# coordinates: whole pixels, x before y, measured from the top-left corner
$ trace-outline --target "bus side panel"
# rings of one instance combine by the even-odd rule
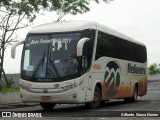
[[[145,95],[147,91],[147,79],[146,74],[140,73],[139,73],[136,71],[134,71],[138,73],[134,73],[133,69],[137,66],[138,67],[142,69],[144,69],[146,68],[144,63],[140,63],[124,60],[114,58],[106,57],[102,57],[95,61],[94,61],[91,72],[92,72],[92,84],[94,87],[94,82],[97,80],[101,81],[102,89],[102,100],[116,99],[129,97],[133,97],[134,88],[136,83],[138,83],[138,95],[141,96]],[[132,66],[132,71],[129,71],[130,63]]]
[[[125,74],[121,74],[119,86],[114,87],[114,89],[115,93],[111,93],[115,96],[110,97],[115,99],[120,98],[124,98],[129,97],[132,89],[130,83],[129,85],[130,81],[130,77],[129,76]]]
[[[94,85],[94,82],[97,80],[101,81],[102,90],[102,100],[107,100],[117,98],[122,98],[129,97],[131,92],[131,87],[129,85],[129,79],[127,74],[122,74],[127,69],[125,65],[125,62],[120,60],[107,57],[102,57],[93,63],[92,74],[92,85]],[[124,66],[123,70],[120,69],[120,67],[115,69],[114,68],[110,68],[110,65],[113,66],[116,64],[121,64],[121,66]],[[97,67],[97,66],[101,66],[102,67]],[[109,66],[107,66],[108,64]]]

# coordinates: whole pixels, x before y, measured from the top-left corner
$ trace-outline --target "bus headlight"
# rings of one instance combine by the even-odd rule
[[[31,88],[32,84],[33,83],[27,82],[22,81],[21,83],[20,81],[20,88],[27,91]]]
[[[23,85],[24,84],[20,84],[20,88],[24,90],[28,91],[31,87]]]
[[[61,88],[65,91],[73,89],[79,86],[83,83],[83,80],[80,80],[82,81],[72,84],[62,87]]]

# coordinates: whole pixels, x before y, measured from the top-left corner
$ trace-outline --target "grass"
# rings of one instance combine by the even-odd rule
[[[13,88],[1,87],[0,90],[0,92],[16,92],[20,91],[20,88]]]

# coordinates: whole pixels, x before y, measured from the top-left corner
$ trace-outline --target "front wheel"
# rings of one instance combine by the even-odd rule
[[[55,106],[57,104],[51,103],[40,103],[41,107],[46,110],[52,110]]]
[[[94,109],[99,107],[101,103],[101,94],[100,90],[98,86],[96,86],[95,89],[94,96],[94,100],[92,102],[86,103],[85,104],[86,107]]]

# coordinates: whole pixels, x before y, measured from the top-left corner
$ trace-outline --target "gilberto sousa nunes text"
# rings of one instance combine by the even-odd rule
[[[129,113],[126,112],[122,113],[121,112],[121,117],[159,117],[159,113],[147,112],[133,112]]]

